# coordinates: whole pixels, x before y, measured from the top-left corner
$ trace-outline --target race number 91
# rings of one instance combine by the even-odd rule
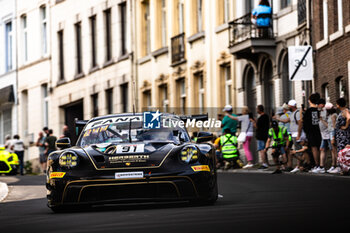
[[[144,151],[144,144],[133,144],[129,145],[117,145],[117,153],[143,153]]]

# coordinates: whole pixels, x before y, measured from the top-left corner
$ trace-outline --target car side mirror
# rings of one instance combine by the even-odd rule
[[[196,142],[198,143],[205,142],[209,141],[213,139],[213,134],[209,132],[199,132],[197,137],[197,141]]]
[[[67,137],[63,137],[65,138],[61,138],[56,141],[56,147],[61,149],[65,149],[71,147],[71,142],[69,138]]]

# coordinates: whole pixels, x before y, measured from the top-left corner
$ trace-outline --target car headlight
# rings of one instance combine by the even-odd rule
[[[196,162],[198,159],[199,154],[199,150],[194,146],[185,146],[181,151],[180,158],[182,162],[190,163],[191,162]]]
[[[10,156],[7,160],[9,161],[7,162],[12,162],[13,160],[13,156]]]
[[[77,166],[79,161],[78,162],[78,157],[76,153],[72,151],[67,151],[62,153],[59,158],[59,163],[61,167],[65,167],[69,168]]]

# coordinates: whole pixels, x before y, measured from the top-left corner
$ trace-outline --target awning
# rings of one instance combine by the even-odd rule
[[[14,101],[14,90],[13,85],[11,85],[0,89],[0,105],[8,103],[13,103]]]

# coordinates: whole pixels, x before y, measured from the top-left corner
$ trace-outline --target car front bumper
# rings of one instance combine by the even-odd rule
[[[213,171],[196,171],[187,169],[185,171],[173,173],[160,173],[144,171],[144,177],[140,178],[114,179],[115,171],[101,171],[99,175],[74,177],[67,172],[62,178],[50,178],[50,173],[47,174],[48,178],[46,186],[48,191],[47,195],[49,207],[63,205],[81,204],[116,203],[152,201],[166,201],[170,200],[174,201],[200,199],[205,199],[209,198],[214,181],[216,181],[216,177]]]

